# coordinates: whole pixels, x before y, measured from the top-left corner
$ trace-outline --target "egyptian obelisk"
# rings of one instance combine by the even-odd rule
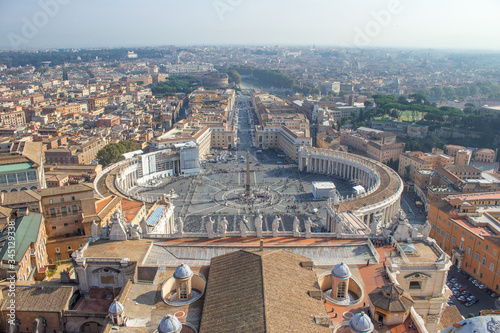
[[[249,153],[247,150],[246,162],[246,166],[247,170],[246,171],[246,177],[245,192],[245,196],[248,198],[250,198],[250,172],[249,157]]]

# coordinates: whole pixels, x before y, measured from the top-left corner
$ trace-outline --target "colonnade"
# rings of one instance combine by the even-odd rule
[[[326,227],[329,232],[340,232],[340,224],[349,222],[349,229],[372,233],[376,233],[394,217],[400,209],[400,199],[403,189],[403,184],[399,176],[389,167],[368,158],[348,153],[310,147],[300,147],[299,152],[299,171],[330,175],[355,181],[365,186],[366,194],[352,199],[352,204],[346,205],[353,210],[345,211],[342,204],[336,206],[332,201],[327,206],[327,216]],[[389,175],[389,181],[381,185],[381,176],[379,172]],[[389,183],[391,188],[397,187],[396,191],[389,193],[384,189],[389,187]],[[397,186],[392,186],[397,183]]]

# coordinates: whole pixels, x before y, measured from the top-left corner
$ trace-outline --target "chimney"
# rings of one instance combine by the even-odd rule
[[[261,251],[262,253],[264,246],[264,244],[263,239],[260,239],[260,244],[259,251]]]

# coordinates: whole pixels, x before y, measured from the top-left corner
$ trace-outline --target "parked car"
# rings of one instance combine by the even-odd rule
[[[489,295],[493,298],[498,298],[499,296],[497,293],[493,292],[493,293]]]

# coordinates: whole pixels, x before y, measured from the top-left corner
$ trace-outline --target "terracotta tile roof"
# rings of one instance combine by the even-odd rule
[[[272,251],[259,251],[241,250],[213,258],[211,263],[200,329],[200,333],[219,332],[330,332],[328,328],[314,324],[314,315],[326,316],[326,311],[321,301],[311,298],[308,294],[308,290],[319,290],[314,286],[317,281],[316,275],[311,271],[301,267],[300,262],[311,261],[307,258],[284,250]]]
[[[36,286],[16,286],[15,301],[17,312],[27,311],[34,312],[56,312],[64,310],[68,310],[68,304],[73,293],[74,289],[73,287],[57,285],[59,286],[46,286],[40,287]],[[8,299],[8,295],[9,289],[5,287],[2,291],[5,299]],[[9,303],[5,302],[2,307],[2,311],[6,311],[6,308]]]
[[[393,284],[389,284],[382,287],[379,287],[369,294],[370,300],[374,306],[390,312],[405,312],[409,310],[413,304],[413,300],[410,295],[405,292],[402,288]]]
[[[451,306],[447,306],[443,311],[439,321],[438,330],[440,332],[444,330],[450,326],[463,320],[464,320],[464,318],[459,311],[455,305]]]
[[[11,205],[13,205],[23,203],[39,202],[41,199],[41,195],[38,193],[32,190],[27,190],[25,191],[11,192],[5,193],[3,194],[3,198],[2,205],[6,206]]]

